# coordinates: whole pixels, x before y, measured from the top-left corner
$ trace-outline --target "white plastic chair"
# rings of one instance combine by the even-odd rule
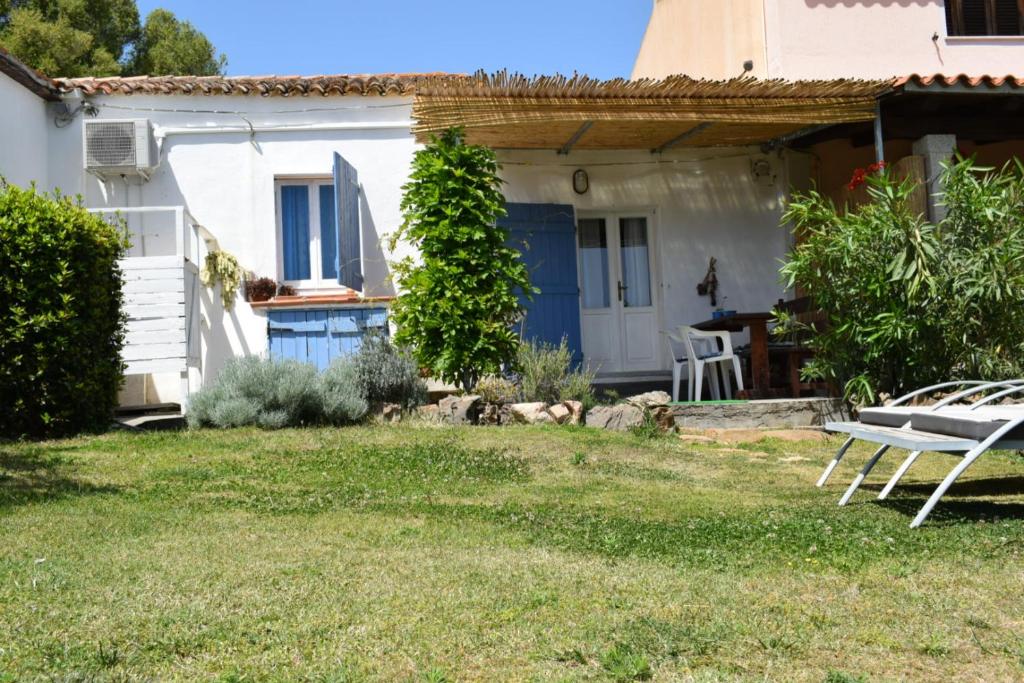
[[[682,367],[687,365],[688,373],[688,390],[687,397],[688,401],[692,393],[693,371],[692,366],[688,361],[688,354],[686,348],[686,343],[680,335],[668,331],[667,335],[669,342],[672,364],[672,402],[679,402],[679,386],[681,379]]]
[[[733,352],[730,333],[726,331],[704,331],[688,326],[679,326],[678,332],[686,348],[689,373],[689,384],[688,401],[701,401],[704,370],[706,365],[711,363],[711,379],[712,399],[719,400],[717,364],[721,364],[727,400],[733,398],[727,371],[730,360],[738,391],[744,390],[739,358]]]

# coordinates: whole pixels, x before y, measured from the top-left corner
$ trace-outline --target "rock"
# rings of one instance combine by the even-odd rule
[[[565,424],[570,419],[572,414],[569,408],[560,403],[551,406],[548,410],[549,413],[553,419],[557,424]]]
[[[642,424],[643,420],[643,411],[637,406],[625,404],[610,406],[598,406],[590,410],[586,416],[586,422],[588,426],[619,431],[624,431]]]
[[[572,425],[579,425],[583,417],[583,404],[579,401],[569,400],[561,402],[561,405],[566,407],[570,413],[569,419],[564,423]]]
[[[467,395],[463,396],[449,396],[440,400],[438,404],[441,421],[455,425],[476,424],[480,413],[480,396],[474,395]]]
[[[511,416],[514,422],[529,424],[540,424],[549,423],[555,421],[552,415],[548,410],[548,404],[541,402],[511,404],[510,409]]]
[[[495,426],[509,424],[511,420],[508,406],[503,404],[489,403],[485,403],[482,408],[479,419],[478,424],[482,425]]]
[[[652,391],[630,397],[624,400],[627,404],[641,408],[650,408],[656,406],[664,406],[671,402],[671,397],[667,392],[661,391]]]
[[[436,404],[426,404],[416,408],[414,412],[415,416],[423,421],[435,423],[440,422],[440,417],[439,406]]]
[[[400,421],[402,417],[402,410],[400,404],[390,403],[385,403],[382,407],[381,418],[386,423],[396,423]]]

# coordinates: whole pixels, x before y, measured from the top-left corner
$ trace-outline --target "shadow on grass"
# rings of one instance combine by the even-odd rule
[[[0,447],[0,512],[21,505],[62,499],[77,496],[113,493],[118,491],[117,487],[106,485],[98,485],[67,475],[72,460],[61,453],[61,449],[36,447],[17,451]]]
[[[950,487],[947,496],[1013,496],[1024,495],[1024,476],[1011,476],[1009,477],[996,477],[965,480],[959,480]],[[935,482],[899,483],[893,492],[930,496],[940,483],[937,479]],[[862,483],[861,489],[879,492],[884,486],[884,482]]]
[[[999,502],[988,500],[962,500],[950,499],[947,494],[936,506],[925,521],[925,525],[940,526],[954,526],[966,523],[982,521],[990,521],[994,518],[1024,520],[1024,503],[1012,502]],[[876,504],[900,513],[911,519],[919,512],[927,500],[927,496],[902,496],[867,502],[864,504]],[[933,486],[926,492],[930,494],[935,487]]]

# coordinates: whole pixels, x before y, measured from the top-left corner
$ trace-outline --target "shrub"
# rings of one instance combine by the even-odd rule
[[[358,421],[366,415],[368,407],[362,391],[357,365],[352,357],[338,359],[323,373],[318,375],[314,366],[294,360],[279,361],[257,357],[243,357],[229,360],[214,384],[191,395],[187,416],[190,428],[208,426],[223,428],[254,426],[270,429],[316,424],[344,425]]]
[[[360,376],[360,366],[353,357],[336,359],[320,377],[319,388],[321,413],[324,421],[329,424],[340,425],[356,422],[366,415],[369,407]]]
[[[362,396],[372,406],[379,406],[385,403],[396,403],[407,409],[423,404],[426,397],[426,388],[420,376],[418,365],[410,353],[393,345],[388,338],[380,334],[368,334],[363,338],[359,352],[353,356]]]
[[[816,191],[793,195],[783,219],[792,223],[799,240],[781,271],[788,286],[798,283],[827,316],[828,326],[809,341],[817,354],[803,374],[844,385],[846,396],[856,404],[874,403],[880,393],[901,394],[910,389],[946,379],[997,379],[1024,374],[1024,309],[1017,303],[1024,298],[1024,168],[1018,161],[996,173],[960,157],[943,172],[947,217],[936,226],[911,213],[907,199],[915,187],[908,181],[897,182],[886,174],[867,177],[872,202],[843,213]]]
[[[551,403],[567,400],[575,400],[584,403],[584,410],[592,407],[595,402],[592,386],[594,373],[584,369],[573,369],[572,354],[564,337],[557,347],[551,344],[531,342],[522,342],[519,347],[518,362],[522,392],[524,400]]]
[[[191,396],[188,415],[189,426],[213,426],[223,428],[256,425],[266,428],[277,428],[319,422],[322,418],[320,382],[314,366],[292,360],[276,361],[258,357],[242,357],[229,360],[214,383]]]
[[[127,245],[123,231],[56,192],[52,196],[6,184],[0,180],[0,384],[5,405],[0,414],[0,436],[9,438],[62,436],[82,431],[99,431],[109,426],[124,372],[120,354],[124,338],[121,271],[118,263]]]
[[[480,379],[474,389],[475,393],[480,396],[485,403],[498,404],[500,405],[514,403],[518,400],[519,392],[519,388],[510,380],[503,377],[493,375],[489,375]]]
[[[411,347],[418,362],[445,380],[457,383],[465,390],[472,390],[480,376],[497,372],[515,360],[518,340],[513,328],[522,311],[517,293],[532,294],[527,271],[516,249],[508,246],[508,231],[495,223],[505,213],[495,153],[486,147],[463,144],[460,130],[451,129],[416,153],[409,182],[403,187],[402,209],[405,221],[390,241],[393,251],[401,239],[414,247],[420,258],[408,257],[392,264],[402,292],[392,307],[392,316],[397,326],[396,342]]]

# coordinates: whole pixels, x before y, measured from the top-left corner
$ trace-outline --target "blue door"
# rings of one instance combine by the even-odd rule
[[[342,309],[319,309],[275,310],[268,312],[268,343],[271,357],[277,360],[292,359],[314,364],[321,371],[327,368],[334,359],[357,351],[364,335],[371,331],[387,334],[387,311],[383,308],[346,308]]]
[[[519,250],[528,269],[531,282],[540,292],[534,295],[533,302],[525,301],[525,337],[530,340],[550,343],[556,345],[565,337],[577,363],[582,360],[582,352],[574,211],[572,205],[515,203],[507,203],[506,208],[508,215],[497,222],[510,231],[510,244]]]

